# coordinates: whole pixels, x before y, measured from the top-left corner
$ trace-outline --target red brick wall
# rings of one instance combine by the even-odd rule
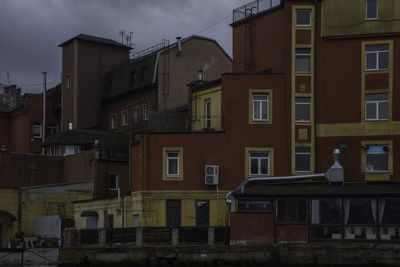
[[[259,245],[269,243],[273,243],[275,239],[275,217],[273,213],[245,213],[235,212],[230,214],[230,242],[236,244],[245,243],[248,245]]]

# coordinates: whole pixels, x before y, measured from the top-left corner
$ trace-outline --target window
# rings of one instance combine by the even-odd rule
[[[389,114],[389,106],[388,95],[389,94],[386,93],[382,94],[366,94],[365,97],[365,119],[368,120],[388,120]]]
[[[269,175],[269,152],[249,152],[249,166],[250,166],[249,170],[249,174],[250,176],[255,175]]]
[[[378,17],[378,5],[377,1],[379,0],[366,0],[366,19],[369,20],[376,20]]]
[[[36,138],[41,138],[42,136],[42,127],[40,122],[33,122],[33,137]]]
[[[48,136],[54,134],[58,132],[58,129],[57,125],[55,125],[50,124],[46,126],[48,127],[47,128],[46,135]]]
[[[134,111],[132,112],[134,112],[133,116],[134,120],[134,122],[139,122],[140,118],[140,107],[136,106],[138,107],[134,107]]]
[[[93,216],[90,216],[86,217],[86,229],[95,229],[97,228],[98,218],[99,217]]]
[[[266,93],[253,93],[252,98],[252,104],[253,108],[252,115],[252,120],[255,121],[267,121],[268,119],[268,94]]]
[[[139,82],[144,82],[146,73],[146,69],[144,66],[142,69],[141,67],[140,73]]]
[[[150,107],[150,105],[149,104],[145,104],[143,107],[143,118],[144,120],[148,120],[148,115],[150,114],[148,114]]]
[[[163,150],[163,180],[182,180],[183,178],[183,148],[181,147],[164,147]]]
[[[309,48],[296,48],[295,70],[296,73],[310,73],[311,67],[311,49]]]
[[[273,200],[271,199],[238,199],[238,210],[240,211],[244,211],[255,212],[253,211],[260,212],[272,212],[273,210]]]
[[[211,99],[207,99],[206,101],[205,99],[205,128],[210,128],[211,126]]]
[[[368,173],[385,173],[389,171],[389,145],[364,145],[363,147],[365,150],[365,172]]]
[[[69,74],[66,75],[65,85],[66,89],[72,88],[71,87],[71,75]]]
[[[311,114],[310,97],[296,97],[295,100],[295,121],[298,122],[309,122],[310,120]]]
[[[310,27],[311,25],[311,10],[302,9],[298,9],[297,11],[296,9],[296,26],[303,27]]]
[[[307,172],[311,171],[311,148],[309,147],[296,147],[295,150],[295,168],[296,172]]]
[[[111,129],[115,129],[117,126],[117,118],[116,114],[112,114],[111,117]]]
[[[307,211],[306,208],[306,200],[304,199],[278,199],[277,202],[277,222],[280,223],[285,223],[294,224],[298,223],[301,224],[305,224],[306,222]]]
[[[118,188],[118,175],[116,174],[109,174],[108,179],[108,190],[117,190]]]
[[[379,44],[377,45],[366,45],[365,48],[365,67],[366,71],[382,70],[386,70],[389,69],[389,44]]]
[[[130,80],[130,85],[134,85],[136,81],[137,77],[136,71],[132,71],[131,73]]]
[[[311,224],[310,233],[311,239],[315,240],[332,239],[342,239],[341,228],[341,200],[332,198],[333,199],[315,199],[311,200]]]
[[[128,111],[124,110],[126,111],[122,111],[122,126],[127,126],[128,124]]]
[[[179,177],[179,152],[177,151],[170,151],[172,152],[167,152],[167,156],[166,154],[167,160],[166,158],[167,162],[166,166],[167,168],[167,176],[172,177]]]

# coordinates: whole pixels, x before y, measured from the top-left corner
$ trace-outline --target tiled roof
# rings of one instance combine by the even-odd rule
[[[72,41],[76,39],[81,40],[100,43],[109,45],[121,47],[121,48],[132,49],[132,47],[127,46],[119,42],[106,38],[105,38],[94,36],[84,34],[80,34],[66,41],[59,45],[59,47],[61,47]]]

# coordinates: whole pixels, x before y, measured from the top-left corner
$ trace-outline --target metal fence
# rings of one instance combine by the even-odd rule
[[[129,227],[125,228],[101,229],[83,229],[79,230],[79,244],[74,245],[102,245],[123,244],[139,246],[168,245],[187,245],[210,244],[229,244],[229,227],[163,227]]]
[[[23,248],[19,249],[18,248],[14,249],[0,249],[0,266],[57,266],[59,259],[58,248],[37,248],[27,249]]]
[[[281,4],[281,0],[256,0],[233,10],[233,23],[252,16],[259,13],[278,6]]]

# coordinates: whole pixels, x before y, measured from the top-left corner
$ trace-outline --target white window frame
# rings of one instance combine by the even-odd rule
[[[387,70],[389,69],[390,61],[390,45],[387,43],[381,43],[383,44],[366,45],[365,48],[365,70],[368,71],[376,71]],[[379,66],[380,60],[379,62],[380,54],[387,53],[388,61],[388,66],[385,68],[380,68]],[[375,57],[376,63],[374,68],[368,68],[368,55],[372,55],[375,54]],[[367,51],[368,46],[369,47],[379,46],[381,45],[385,45],[387,46],[387,50],[381,50]]]
[[[180,151],[166,151],[166,177],[170,178],[173,177],[180,177]],[[177,164],[177,173],[170,173],[169,166],[169,161],[172,160],[176,160]],[[170,156],[170,153],[177,153],[177,156]]]
[[[366,98],[365,96],[365,119],[366,121],[370,121],[383,120],[384,121],[389,119],[389,95],[386,93],[382,93],[387,95],[387,99],[385,100],[366,100]],[[388,117],[386,118],[379,118],[380,115],[379,110],[380,105],[384,103],[387,103],[388,111],[387,110]],[[375,104],[375,110],[376,110],[374,118],[367,118],[367,105],[370,104]],[[367,95],[374,95],[372,94],[366,94],[367,97]]]
[[[33,122],[33,138],[38,138],[36,139],[42,138],[42,123],[38,122]],[[38,129],[39,129],[39,135],[35,135],[35,128]]]
[[[295,97],[295,122],[310,122],[311,120],[311,97]],[[296,119],[297,111],[297,105],[308,105],[309,107],[309,116],[308,120],[298,120]],[[305,102],[299,99],[304,99],[302,98],[307,98],[310,100],[307,102]]]
[[[70,73],[66,75],[66,82],[65,80],[66,89],[70,89],[71,87],[71,74]]]
[[[108,190],[113,191],[119,190],[118,189],[118,184],[119,178],[118,174],[112,173],[111,172],[108,176]],[[110,187],[110,180],[111,176],[115,176],[115,188]]]
[[[255,121],[268,121],[269,119],[269,94],[267,93],[261,93],[263,92],[257,93],[256,92],[252,94],[252,120]],[[257,119],[255,115],[256,107],[256,102],[260,103],[259,104],[259,116]],[[263,105],[265,105],[266,115],[267,115],[265,119],[262,118],[262,110]],[[263,100],[255,99],[255,96],[264,96],[266,97],[265,101],[263,98]]]
[[[111,129],[116,129],[117,127],[117,115],[118,114],[114,113],[112,114],[111,115]]]
[[[262,175],[269,176],[270,174],[270,152],[268,151],[249,151],[248,154],[248,172],[249,176],[264,176]],[[262,173],[261,170],[261,161],[264,159],[268,160],[267,161],[267,169],[268,169],[267,173]],[[251,163],[252,159],[256,159],[257,161],[257,173],[252,173],[251,167],[252,167]],[[252,153],[266,153],[266,156],[252,156]]]
[[[365,173],[389,173],[390,171],[390,161],[389,144],[368,144],[368,149],[365,150]],[[367,161],[368,154],[376,154],[387,155],[387,169],[385,170],[373,170],[368,168]],[[382,152],[368,152],[368,150],[372,147],[382,147]],[[387,151],[383,151],[383,147],[387,147],[388,149]]]
[[[150,104],[144,104],[143,107],[143,120],[147,121],[148,119],[148,113],[150,109]]]
[[[139,122],[140,120],[140,106],[135,106],[133,110],[133,121],[135,122]]]
[[[304,147],[298,146],[300,147],[295,147],[295,161],[297,157],[297,155],[308,155],[309,157],[309,169],[307,170],[298,170],[296,167],[296,160],[295,163],[295,171],[299,173],[304,172],[310,172],[312,168],[311,165],[311,147]],[[296,149],[298,148],[307,148],[310,150],[307,152],[297,152]]]
[[[310,9],[296,9],[296,16],[295,20],[296,24],[296,27],[311,27],[312,25],[312,10]],[[309,22],[306,24],[299,24],[297,19],[298,15],[298,12],[308,12],[309,14]]]
[[[125,110],[121,112],[121,125],[124,127],[128,125],[128,110]]]
[[[211,114],[212,112],[211,107],[212,109],[211,103],[211,99],[206,99],[205,102],[205,128],[210,128],[211,126]]]
[[[365,9],[366,13],[365,16],[366,20],[377,20],[378,18],[378,0],[369,0],[365,0]],[[376,16],[374,17],[368,17],[368,9],[369,11],[368,7],[369,7],[368,3],[370,2],[373,1],[375,3],[375,7],[376,11],[375,10]]]
[[[298,73],[311,73],[311,48],[302,48],[300,47],[295,49],[295,72]],[[300,57],[306,58],[308,58],[309,63],[307,71],[298,71],[297,68],[297,62]],[[302,52],[297,52],[301,49],[306,49],[310,52],[306,53]]]

